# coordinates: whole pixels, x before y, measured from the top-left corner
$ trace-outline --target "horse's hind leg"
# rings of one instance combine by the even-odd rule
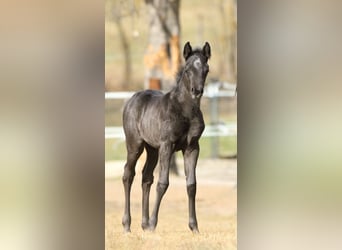
[[[148,228],[149,226],[149,200],[150,188],[153,182],[154,177],[153,176],[153,172],[157,163],[158,159],[158,149],[153,148],[148,145],[145,146],[147,153],[147,157],[146,162],[143,169],[142,176],[142,223],[141,225],[144,230]]]
[[[160,203],[169,185],[169,171],[170,161],[172,154],[172,147],[171,143],[165,143],[160,146],[159,150],[160,164],[160,168],[159,179],[157,184],[156,193],[156,199],[154,209],[152,213],[151,217],[149,221],[149,229],[153,231],[155,228],[157,224],[158,220],[158,215],[159,211]]]
[[[130,232],[131,219],[130,208],[130,197],[131,187],[135,174],[135,167],[137,160],[140,156],[143,150],[143,146],[142,142],[138,143],[134,142],[134,144],[129,142],[130,141],[126,140],[127,148],[127,161],[124,168],[124,174],[122,178],[123,183],[125,192],[125,206],[124,215],[122,219],[122,222],[124,229],[125,232]],[[133,141],[132,139],[131,142]]]

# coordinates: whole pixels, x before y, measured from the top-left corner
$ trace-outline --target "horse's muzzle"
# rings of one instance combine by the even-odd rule
[[[192,95],[192,97],[193,99],[197,98],[201,98],[203,94],[203,90],[204,92],[203,88],[195,89],[197,88],[193,88],[191,89]]]

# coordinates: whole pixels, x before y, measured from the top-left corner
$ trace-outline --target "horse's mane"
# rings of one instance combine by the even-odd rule
[[[178,86],[178,84],[181,80],[185,67],[186,66],[180,66],[180,67],[177,72],[176,75],[176,83]]]

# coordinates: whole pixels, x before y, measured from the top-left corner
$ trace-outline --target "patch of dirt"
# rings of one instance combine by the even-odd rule
[[[158,224],[155,232],[145,232],[140,228],[141,220],[141,174],[138,170],[132,186],[131,197],[131,206],[132,222],[131,229],[132,233],[124,235],[121,223],[121,218],[123,214],[124,204],[124,193],[121,178],[123,167],[122,161],[116,164],[112,162],[108,165],[112,170],[105,183],[106,249],[227,249],[236,249],[236,211],[237,207],[236,172],[236,160],[227,159],[225,160],[199,160],[197,168],[197,189],[196,204],[197,216],[200,233],[199,235],[193,235],[188,227],[188,204],[185,179],[183,171],[179,171],[182,176],[170,176],[170,185],[161,203]],[[158,173],[155,173],[155,180],[151,189],[150,202],[150,210],[152,210],[155,199],[155,189],[158,178]],[[117,170],[121,167],[121,171]]]

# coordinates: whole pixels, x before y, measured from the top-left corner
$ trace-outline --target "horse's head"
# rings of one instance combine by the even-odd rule
[[[202,49],[197,49],[193,50],[189,42],[187,42],[184,47],[183,54],[186,64],[184,69],[184,73],[188,79],[188,90],[190,91],[192,99],[197,99],[201,98],[202,94],[203,94],[204,86],[207,75],[209,71],[209,66],[207,62],[211,55],[211,50],[210,46],[208,42],[206,42]]]

